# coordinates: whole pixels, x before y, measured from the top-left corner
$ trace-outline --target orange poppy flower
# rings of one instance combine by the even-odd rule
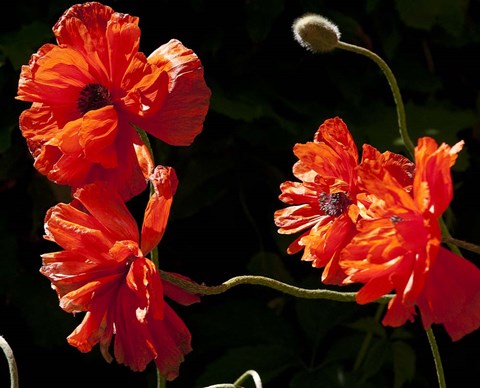
[[[35,168],[55,183],[69,185],[74,189],[99,180],[112,182],[126,201],[143,191],[153,166],[147,148],[137,133],[135,127],[141,128],[153,136],[171,145],[188,146],[201,131],[209,103],[210,89],[205,85],[203,68],[197,56],[177,40],[171,40],[157,49],[147,58],[139,49],[140,30],[137,17],[115,12],[109,7],[96,2],[88,2],[70,7],[52,28],[58,44],[45,44],[31,58],[28,65],[22,66],[16,99],[32,102],[32,106],[20,115],[20,129],[35,160]]]
[[[340,252],[356,233],[355,223],[358,217],[358,202],[368,201],[368,196],[362,194],[358,186],[357,168],[359,159],[357,147],[346,125],[340,118],[336,117],[325,121],[316,132],[313,142],[294,145],[294,153],[299,159],[293,167],[293,175],[302,182],[287,181],[281,184],[280,200],[292,206],[274,212],[274,220],[280,234],[302,233],[287,249],[288,254],[294,254],[304,249],[301,260],[310,261],[314,267],[323,268],[322,282],[333,284],[340,284],[346,276],[338,263]],[[401,155],[388,152],[382,154],[369,145],[364,145],[363,150],[362,161],[371,158],[379,160],[407,186],[411,185],[413,164]]]
[[[480,326],[480,270],[470,262],[441,246],[441,232],[438,219],[451,202],[453,191],[450,169],[463,145],[462,141],[451,147],[445,144],[439,145],[432,139],[427,137],[419,139],[415,152],[416,168],[412,192],[408,193],[396,179],[380,165],[373,160],[359,167],[358,173],[365,190],[378,198],[367,208],[360,209],[362,217],[357,224],[358,233],[341,253],[340,264],[347,274],[346,282],[356,282],[365,283],[357,294],[357,300],[360,304],[371,302],[395,289],[395,295],[389,303],[383,324],[391,326],[401,326],[408,320],[413,321],[418,306],[424,327],[428,328],[433,323],[442,324],[453,340],[457,340]]]
[[[68,342],[83,352],[89,352],[95,344],[99,343],[102,355],[110,363],[113,358],[108,351],[114,334],[114,358],[135,371],[143,371],[149,362],[154,360],[161,374],[169,380],[176,378],[185,355],[191,351],[191,335],[184,323],[164,300],[164,295],[184,305],[198,302],[199,298],[171,283],[162,280],[154,263],[145,257],[159,242],[165,230],[174,192],[177,186],[177,180],[173,169],[159,166],[151,177],[155,190],[149,201],[140,235],[135,220],[129,212],[120,195],[103,183],[91,184],[76,190],[72,204],[58,204],[47,211],[45,222],[46,239],[56,243],[65,250],[43,254],[43,263],[40,272],[48,278],[59,297],[61,308],[70,313],[86,312],[83,321],[67,338]]]

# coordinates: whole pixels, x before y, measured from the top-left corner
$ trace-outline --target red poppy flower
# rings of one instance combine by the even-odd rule
[[[408,193],[396,179],[380,165],[373,160],[358,168],[358,173],[365,190],[378,198],[367,208],[361,209],[362,218],[357,223],[358,233],[341,253],[340,265],[348,275],[346,282],[366,283],[357,294],[357,301],[361,304],[371,302],[395,289],[395,295],[389,303],[383,324],[393,326],[403,325],[407,320],[413,321],[418,306],[424,327],[428,328],[433,323],[442,324],[453,340],[457,340],[480,326],[480,270],[470,262],[441,247],[441,232],[438,219],[451,202],[453,191],[450,169],[463,145],[461,141],[453,147],[443,144],[439,146],[432,138],[421,138],[415,150],[416,168],[412,192]]]
[[[169,144],[180,146],[189,145],[201,131],[208,108],[210,92],[204,81],[203,67],[197,56],[177,40],[171,40],[157,49],[147,58],[139,49],[140,30],[137,17],[115,12],[109,7],[96,2],[73,5],[64,13],[53,28],[58,45],[45,44],[32,56],[28,65],[22,67],[16,99],[32,102],[31,108],[24,111],[20,117],[20,129],[35,160],[35,168],[54,182],[75,188],[100,180],[112,182],[126,200],[143,191],[153,166],[148,150],[134,128],[140,128]]]
[[[288,248],[287,252],[291,255],[304,249],[302,260],[311,261],[313,266],[320,268],[325,267],[322,274],[322,279],[325,283],[340,284],[346,276],[338,263],[340,252],[356,233],[355,225],[358,217],[358,201],[368,201],[368,196],[360,194],[356,169],[358,165],[358,150],[346,125],[340,118],[336,117],[325,121],[315,134],[313,142],[294,145],[294,153],[299,159],[293,167],[293,173],[301,182],[288,181],[281,184],[280,200],[292,206],[275,211],[274,218],[279,233],[288,234],[303,232]],[[362,161],[370,158],[378,160],[402,181],[405,186],[411,185],[413,164],[401,155],[388,152],[382,154],[369,145],[364,145],[363,150]]]
[[[164,294],[179,303],[186,305],[199,301],[199,298],[172,284],[162,280],[156,267],[146,256],[159,242],[165,230],[174,192],[177,186],[177,180],[173,169],[159,166],[151,177],[156,191],[149,200],[140,236],[136,223],[119,194],[111,190],[105,183],[91,184],[76,190],[72,204],[58,204],[47,211],[45,222],[45,238],[60,245],[64,250],[42,255],[43,263],[40,272],[49,278],[59,297],[61,307],[69,313],[86,312],[83,322],[68,336],[68,342],[83,352],[89,352],[95,344],[99,343],[102,355],[109,362],[113,361],[109,349],[114,333],[114,355],[116,360],[136,371],[143,371],[149,362],[154,360],[161,374],[170,380],[177,377],[180,363],[191,349],[191,336],[186,326],[169,305],[163,299]]]

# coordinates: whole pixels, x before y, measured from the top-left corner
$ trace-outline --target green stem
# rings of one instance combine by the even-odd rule
[[[398,124],[401,138],[411,157],[414,158],[414,145],[409,136],[407,131],[405,110],[399,87],[398,86],[395,76],[384,60],[376,54],[369,50],[362,47],[339,41],[337,47],[344,50],[360,54],[374,61],[380,68],[386,77],[390,86],[394,99],[396,107]]]
[[[450,246],[452,245],[456,247],[459,247],[474,253],[480,254],[480,246],[461,240],[456,239],[448,235],[443,237],[442,242],[447,243],[452,250],[454,249]]]
[[[262,388],[262,383],[260,377],[257,372],[253,370],[250,370],[246,372],[235,381],[234,384],[235,386],[239,385],[245,381],[248,377],[252,377],[253,380],[256,388]]]
[[[433,332],[432,328],[431,327],[426,330],[427,335],[430,345],[436,368],[439,385],[440,388],[446,388],[446,383],[444,375],[444,372],[439,351]]]
[[[150,257],[153,263],[155,264],[156,268],[159,268],[158,250],[158,247],[154,247],[150,253]]]
[[[357,371],[365,357],[372,338],[373,338],[373,331],[369,330],[364,339],[359,352],[355,361],[355,362],[353,370]],[[378,322],[384,310],[384,305],[379,305],[376,311],[374,318],[376,322]]]
[[[341,292],[322,289],[305,289],[297,287],[269,278],[261,276],[253,276],[247,275],[234,277],[217,286],[210,286],[202,285],[176,277],[164,271],[160,271],[161,277],[165,280],[171,283],[179,286],[191,293],[202,295],[215,295],[223,293],[233,287],[244,284],[265,286],[282,292],[291,296],[309,299],[327,299],[342,302],[355,302],[356,292]],[[394,295],[385,295],[376,300],[377,303],[387,304]]]
[[[166,388],[166,379],[161,375],[159,370],[157,368],[157,388]]]
[[[462,256],[461,252],[457,245],[455,245],[453,241],[457,241],[458,242],[460,240],[453,240],[451,236],[447,227],[443,219],[440,216],[439,221],[443,238],[447,244],[451,251],[459,255],[460,256]]]
[[[17,367],[13,352],[7,341],[5,340],[3,336],[0,336],[0,347],[4,353],[8,363],[10,375],[10,388],[17,388],[19,387]]]
[[[253,370],[249,370],[243,374],[232,384],[217,384],[209,386],[203,388],[240,388],[242,383],[245,382],[248,377],[252,377],[253,380],[255,385],[255,388],[262,388],[262,383],[260,377],[257,372]]]

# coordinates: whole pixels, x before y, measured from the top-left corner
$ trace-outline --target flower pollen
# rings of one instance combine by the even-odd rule
[[[347,195],[343,192],[339,192],[330,194],[322,192],[319,195],[319,203],[320,209],[324,211],[328,215],[335,217],[337,217],[344,213],[346,209],[351,202]]]
[[[77,107],[83,116],[85,114],[89,111],[99,109],[105,106],[112,104],[112,99],[108,89],[101,85],[92,83],[87,85],[86,87],[81,90],[79,98],[77,102]]]
[[[390,217],[390,221],[394,224],[398,223],[399,222],[404,221],[404,219],[403,218],[396,215],[394,215]]]

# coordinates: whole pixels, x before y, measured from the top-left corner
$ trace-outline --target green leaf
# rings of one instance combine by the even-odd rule
[[[418,105],[412,102],[405,103],[407,130],[412,141],[416,146],[418,138],[426,136],[433,137],[440,145],[443,141],[451,146],[458,142],[457,133],[463,129],[474,127],[476,117],[473,110],[455,107],[445,102],[433,101],[423,105]],[[388,150],[401,153],[405,151],[398,129],[395,109],[382,103],[371,103],[369,107],[369,115],[362,117],[360,125],[356,123],[349,126],[361,128],[364,138],[357,137],[358,141],[371,144],[381,152]],[[466,153],[461,152],[454,167],[455,169],[462,170],[467,166]]]
[[[287,270],[281,257],[275,253],[261,251],[263,252],[259,252],[252,257],[247,267],[250,272],[254,274],[272,278],[289,284],[293,284],[294,280],[290,273]]]
[[[384,365],[388,359],[391,350],[389,345],[389,341],[385,339],[377,339],[373,338],[371,343],[361,369],[362,373],[362,380],[366,381],[373,376],[377,374]]]
[[[211,85],[212,92],[212,96],[210,100],[210,110],[217,113],[237,121],[243,122],[249,125],[247,128],[255,121],[269,119],[271,120],[282,129],[291,132],[295,132],[295,126],[298,124],[286,119],[281,115],[272,107],[272,103],[280,97],[271,92],[271,85],[264,85],[260,80],[246,80],[240,85],[230,85],[227,93],[224,88],[217,85]],[[258,130],[256,130],[258,136]]]
[[[297,348],[297,338],[292,328],[282,318],[278,316],[261,300],[243,296],[239,299],[232,297],[232,290],[226,300],[211,307],[206,306],[199,312],[190,317],[197,331],[203,335],[195,337],[196,347],[206,349],[219,349],[237,347],[248,344],[271,344],[282,345],[291,349]]]
[[[400,341],[396,341],[391,344],[393,354],[394,378],[394,388],[401,388],[404,384],[404,383],[412,381],[415,374],[415,353],[411,346],[404,342]]]
[[[309,343],[315,351],[324,339],[325,340],[330,330],[340,325],[356,311],[355,304],[351,303],[339,303],[335,301],[321,300],[295,299],[296,310],[299,323]]]
[[[372,317],[363,317],[352,323],[347,325],[349,327],[360,331],[366,333],[372,333],[376,335],[381,338],[386,338],[386,331],[383,325],[377,320]]]
[[[247,346],[230,349],[223,355],[206,367],[205,371],[199,378],[196,386],[201,387],[214,384],[223,383],[232,383],[247,370],[255,370],[260,376],[264,385],[280,375],[283,372],[290,368],[300,366],[299,360],[291,350],[287,348],[272,344],[272,345]]]
[[[411,90],[417,92],[428,94],[432,94],[440,90],[443,86],[441,79],[438,75],[433,72],[428,70],[424,64],[418,61],[418,58],[413,58],[406,56],[402,56],[396,66],[399,70],[397,73],[397,79],[401,90],[404,91]]]
[[[284,0],[253,0],[245,3],[245,8],[247,20],[247,30],[250,37],[254,42],[258,43],[264,40],[268,35],[271,30],[273,24],[278,17],[282,12],[284,8]]]
[[[405,107],[409,132],[413,142],[416,144],[418,138],[425,136],[429,136],[435,139],[438,144],[445,143],[452,146],[458,142],[457,134],[463,129],[474,127],[477,119],[474,111],[451,106],[446,103],[441,103],[437,102],[422,106],[411,103],[407,103]],[[457,170],[464,170],[468,164],[467,156],[465,152],[461,151],[453,168]]]
[[[189,163],[178,174],[180,183],[176,193],[173,205],[172,218],[185,218],[190,217],[206,207],[210,206],[224,196],[227,192],[228,186],[224,184],[228,176],[228,171],[231,166],[229,158],[210,154],[203,157],[197,157],[194,163]]]
[[[442,0],[438,2],[441,4],[438,16],[438,24],[442,27],[450,34],[457,37],[461,35],[464,29],[469,4],[469,0]]]
[[[323,365],[336,364],[340,362],[344,362],[349,361],[352,366],[364,339],[364,335],[344,333],[342,336],[338,336],[335,340],[332,345],[328,350],[325,355]]]
[[[414,1],[406,0],[396,0],[396,4],[397,10],[401,19],[407,26],[425,30],[431,30],[435,25],[439,25],[451,35],[458,36],[462,33],[465,22],[466,12],[468,8],[469,0],[418,0]]]
[[[426,30],[430,30],[435,23],[438,12],[438,0],[419,0],[415,1],[407,0],[396,0],[395,2],[400,18],[407,26]]]
[[[312,370],[303,370],[295,375],[288,386],[290,388],[369,388],[373,388],[374,385],[359,380],[357,376],[347,370],[341,365],[330,365]]]
[[[0,52],[3,52],[10,60],[15,70],[20,70],[21,66],[28,63],[30,56],[43,44],[52,39],[53,35],[50,26],[43,22],[35,21],[30,24],[23,26],[18,30],[8,34],[0,35]]]

